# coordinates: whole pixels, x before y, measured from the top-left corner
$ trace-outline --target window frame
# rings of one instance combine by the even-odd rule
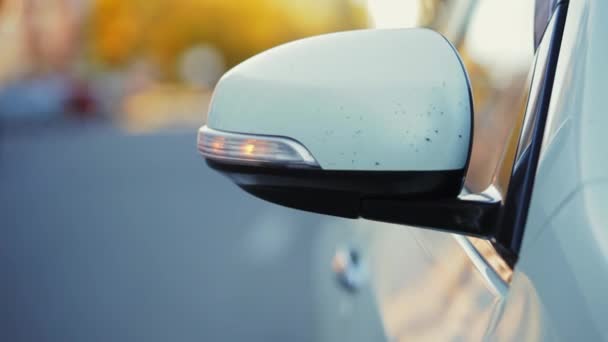
[[[498,254],[513,268],[517,261],[524,234],[538,164],[555,76],[561,43],[567,12],[567,1],[557,1],[555,5],[548,25],[555,25],[551,30],[545,28],[545,32],[550,32],[551,36],[544,35],[543,39],[550,39],[545,65],[538,65],[538,51],[535,57],[534,64],[534,73],[530,82],[534,82],[534,77],[542,77],[538,94],[532,94],[532,83],[530,83],[530,91],[527,102],[528,107],[531,103],[534,107],[530,111],[527,107],[523,120],[529,120],[531,125],[531,134],[529,145],[525,147],[526,141],[522,141],[523,125],[519,135],[517,151],[524,149],[520,157],[512,162],[512,168],[507,192],[501,208],[492,243]],[[517,158],[519,152],[513,157]]]

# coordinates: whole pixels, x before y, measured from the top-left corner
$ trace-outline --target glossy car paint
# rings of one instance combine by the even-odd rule
[[[337,285],[335,279],[327,276],[315,278],[315,291],[319,296],[314,305],[319,311],[318,341],[355,341],[388,340],[443,341],[458,338],[468,341],[478,341],[483,339],[499,308],[498,304],[502,295],[475,266],[466,251],[451,234],[370,221],[359,220],[349,224],[342,220],[325,223],[317,248],[313,253],[317,261],[312,264],[320,265],[314,274],[327,274],[327,264],[336,250],[336,246],[353,248],[361,253],[369,278],[358,290],[349,292]]]
[[[422,171],[461,170],[466,168],[470,149],[472,112],[470,91],[467,77],[457,53],[447,40],[433,30],[419,29],[363,30],[335,33],[301,40],[282,45],[262,53],[238,65],[221,78],[214,92],[207,124],[211,128],[219,131],[289,137],[302,144],[324,170]]]

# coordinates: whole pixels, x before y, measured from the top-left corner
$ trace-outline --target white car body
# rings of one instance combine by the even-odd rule
[[[412,340],[441,341],[445,340],[536,341],[589,341],[608,340],[608,297],[605,292],[608,281],[608,172],[608,154],[603,143],[608,122],[605,106],[608,72],[606,65],[608,53],[608,2],[601,0],[572,0],[567,3],[567,13],[539,160],[521,249],[511,277],[505,280],[495,263],[467,239],[449,234],[368,221],[358,222],[356,226],[330,230],[319,245],[318,264],[325,266],[335,251],[335,245],[350,246],[365,256],[368,279],[357,294],[346,293],[324,277],[317,283],[320,311],[320,340],[329,341]],[[377,312],[370,314],[372,307],[377,307]],[[494,253],[490,258],[501,258]]]

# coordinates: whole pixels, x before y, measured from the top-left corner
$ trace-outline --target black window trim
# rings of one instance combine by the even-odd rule
[[[558,1],[555,6],[552,16],[555,16],[555,26],[548,51],[547,61],[544,71],[544,75],[535,108],[528,114],[533,116],[533,129],[530,145],[525,149],[520,158],[513,163],[511,177],[494,236],[493,243],[497,251],[510,266],[514,267],[519,255],[533,190],[549,108],[561,44],[567,13],[567,1]]]

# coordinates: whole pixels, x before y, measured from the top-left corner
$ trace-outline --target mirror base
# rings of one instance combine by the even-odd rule
[[[405,200],[381,200],[375,199],[363,200],[361,213],[361,217],[373,220],[408,225],[489,239],[493,236],[493,232],[500,210],[501,200],[472,200],[458,197],[456,198],[430,201],[420,200],[411,201]]]

